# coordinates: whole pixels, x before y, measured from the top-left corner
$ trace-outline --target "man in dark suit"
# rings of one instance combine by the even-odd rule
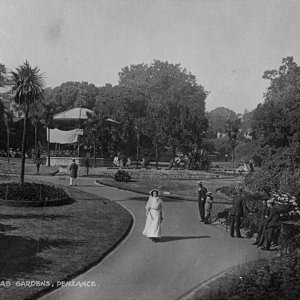
[[[207,191],[207,190],[203,185],[201,181],[199,181],[198,184],[198,192],[197,190],[198,196],[198,200],[199,212],[199,216],[200,222],[204,222],[205,220],[205,202]]]
[[[265,233],[267,229],[267,220],[269,213],[269,208],[267,205],[267,201],[265,200],[263,200],[262,206],[260,209],[259,213],[258,232],[256,239],[256,241],[251,245],[257,245],[257,247],[259,247],[263,245],[265,237]]]
[[[280,229],[281,225],[281,218],[279,209],[275,206],[275,201],[276,200],[272,199],[267,201],[267,204],[270,208],[270,212],[268,218],[266,219],[267,225],[267,230],[265,234],[266,241],[265,246],[260,249],[264,250],[270,250],[271,242],[275,241],[277,238],[276,234],[277,235]]]
[[[246,208],[245,200],[243,196],[242,195],[242,190],[243,189],[239,188],[236,195],[233,196],[233,205],[230,211],[230,233],[231,237],[234,237],[234,228],[236,231],[236,237],[241,238],[242,238],[241,233],[240,235],[241,216],[242,218],[245,214]]]
[[[78,169],[78,165],[76,164],[75,159],[73,159],[69,169],[70,171],[70,186],[73,186],[75,183],[75,187],[77,185],[76,182]]]

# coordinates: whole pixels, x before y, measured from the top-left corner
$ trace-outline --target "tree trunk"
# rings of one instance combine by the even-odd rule
[[[94,150],[93,148],[94,152],[94,168],[96,168],[96,149],[95,136],[94,138],[94,145],[93,146]]]
[[[10,154],[9,150],[10,146],[10,131],[11,130],[7,129],[7,151],[8,163],[10,163]]]
[[[34,125],[35,129],[35,152],[37,149],[37,124]]]
[[[235,153],[234,149],[236,148],[232,147],[232,163],[234,168]]]
[[[48,166],[50,166],[50,132],[49,123],[47,128],[48,132],[48,150],[47,148],[48,154]]]
[[[23,184],[24,184],[25,166],[25,158],[26,144],[27,126],[28,117],[29,109],[29,105],[30,104],[26,103],[25,111],[24,124],[23,132],[22,145],[22,157],[21,166],[20,183]],[[25,102],[27,102],[26,100],[25,98]]]
[[[156,169],[158,169],[158,148],[157,141],[155,145],[156,151],[156,158],[155,156],[156,162]]]

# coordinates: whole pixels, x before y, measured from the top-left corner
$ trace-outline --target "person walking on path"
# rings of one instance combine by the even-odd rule
[[[161,236],[161,223],[163,219],[162,214],[162,200],[158,197],[160,192],[156,189],[154,189],[149,192],[150,195],[147,203],[145,209],[146,207],[146,222],[145,227],[143,231],[143,235],[144,235],[151,239],[152,241],[157,242]]]
[[[70,171],[70,186],[77,185],[76,182],[77,178],[78,166],[75,161],[75,159],[74,158],[72,164],[71,164],[69,169]]]
[[[207,192],[206,196],[205,205],[204,210],[205,208],[205,222],[203,223],[208,224],[210,223],[210,218],[212,207],[213,201],[213,197],[211,192]]]
[[[198,184],[198,191],[197,189],[198,197],[199,215],[199,222],[204,222],[205,220],[205,202],[206,198],[207,190],[203,185],[201,181],[199,181]]]
[[[251,245],[257,245],[257,247],[258,247],[262,246],[264,242],[265,234],[267,228],[267,224],[266,220],[269,214],[269,209],[267,205],[267,201],[265,200],[263,200],[262,206],[259,212],[258,232],[255,242]]]
[[[272,242],[275,242],[275,244],[278,244],[278,238],[280,230],[281,224],[281,218],[279,209],[275,206],[275,199],[271,199],[267,201],[267,204],[270,208],[270,212],[268,217],[266,220],[267,225],[267,229],[265,235],[265,246],[260,249],[269,251]]]
[[[233,205],[230,211],[230,233],[231,237],[234,237],[234,229],[236,232],[236,237],[241,238],[242,238],[240,231],[241,222],[241,218],[245,215],[246,210],[246,206],[244,197],[242,195],[242,190],[243,189],[239,188],[237,193],[238,194],[233,196]]]

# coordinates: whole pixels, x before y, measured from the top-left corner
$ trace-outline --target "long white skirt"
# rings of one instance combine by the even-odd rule
[[[142,234],[150,238],[157,238],[161,237],[161,217],[160,210],[150,209],[150,210],[147,215],[145,227]]]

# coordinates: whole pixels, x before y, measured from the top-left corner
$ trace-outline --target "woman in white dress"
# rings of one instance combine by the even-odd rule
[[[143,235],[144,235],[151,239],[152,241],[157,242],[158,240],[161,236],[161,223],[163,219],[162,216],[162,201],[159,197],[158,198],[159,194],[158,190],[154,189],[149,192],[150,196],[146,206],[146,215],[147,217],[145,227],[143,231]]]

